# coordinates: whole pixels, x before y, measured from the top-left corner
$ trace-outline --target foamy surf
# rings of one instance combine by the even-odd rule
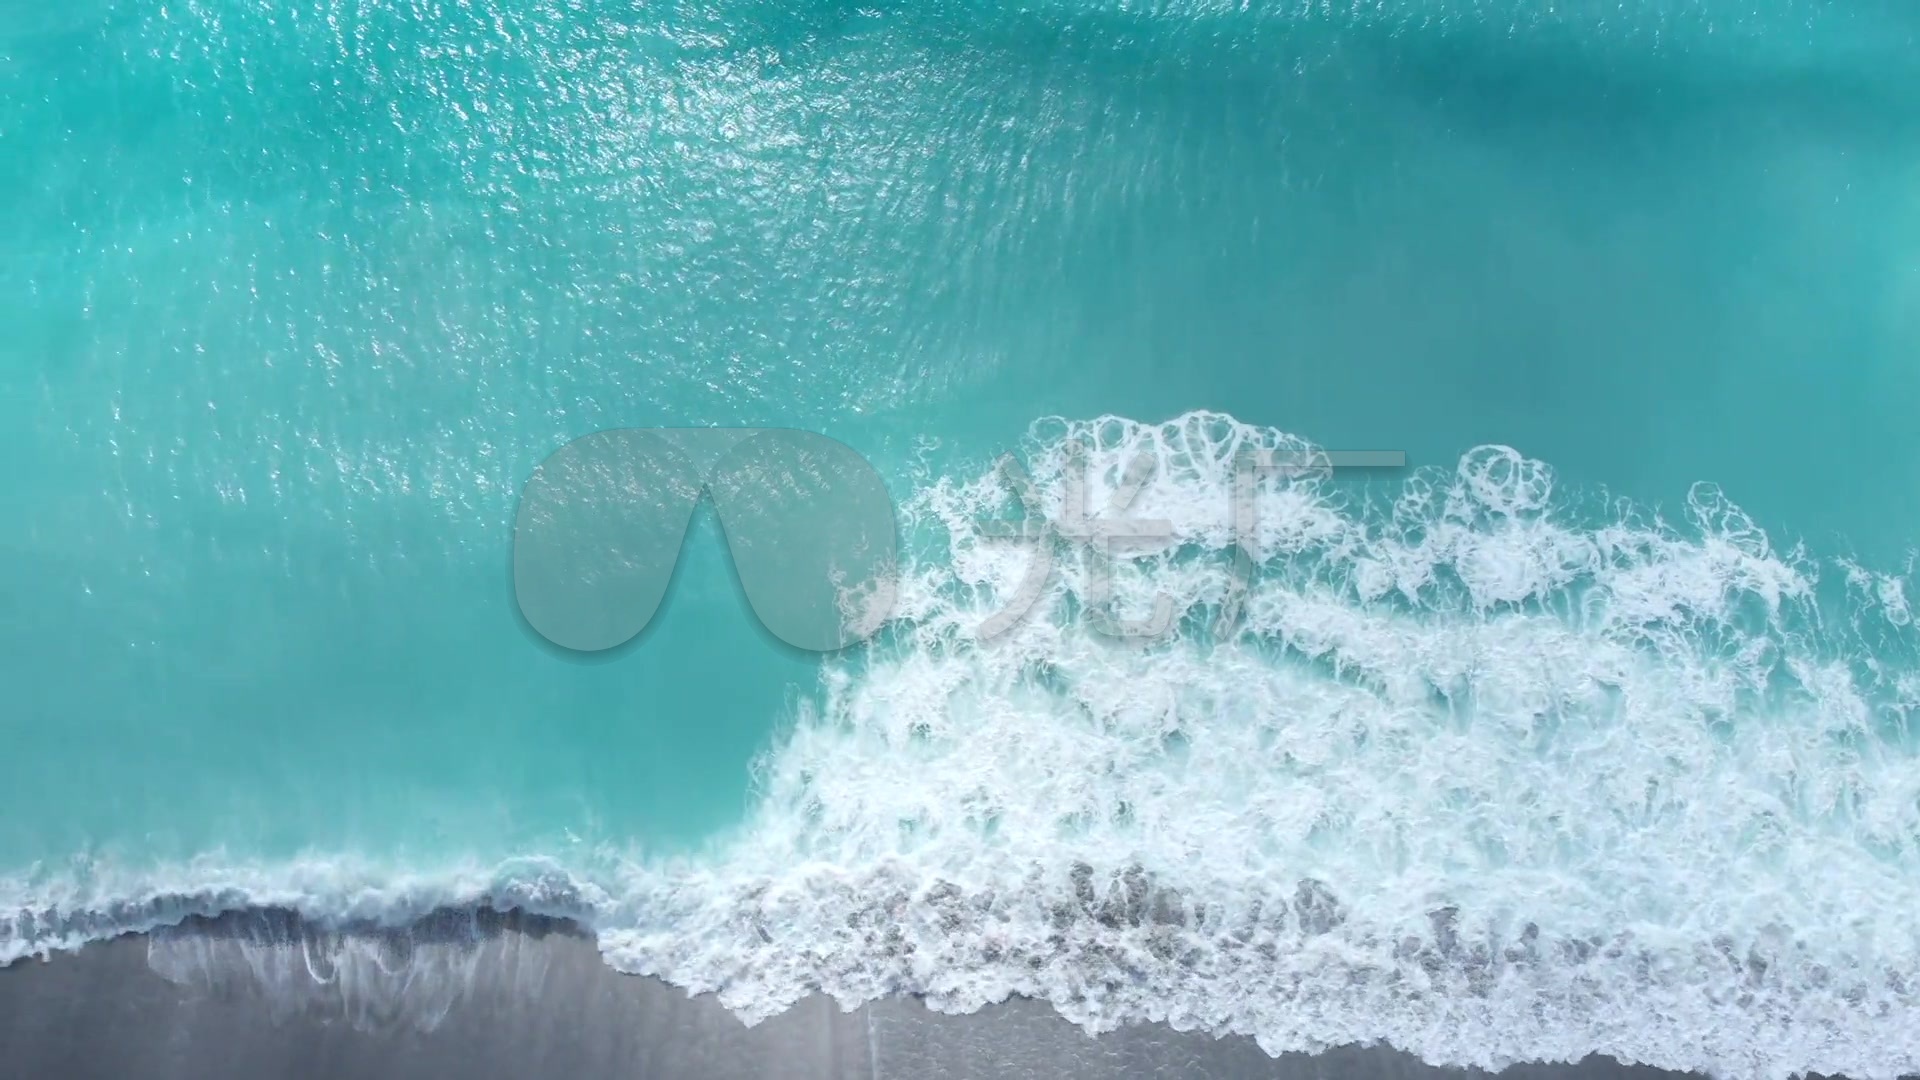
[[[903,993],[960,1013],[1017,995],[1041,999],[1093,1032],[1142,1021],[1254,1038],[1269,1053],[1383,1041],[1443,1066],[1577,1060],[1590,1054],[1741,1079],[1819,1073],[1888,1078],[1920,1069],[1915,1029],[1920,781],[1906,724],[1916,693],[1905,577],[1781,548],[1714,488],[1696,487],[1679,518],[1557,491],[1550,467],[1504,448],[1477,448],[1452,468],[1359,487],[1320,475],[1264,476],[1251,535],[1233,528],[1233,466],[1245,450],[1311,451],[1303,439],[1193,413],[1157,426],[1120,419],[1038,423],[1021,457],[1054,518],[1079,446],[1096,508],[1142,456],[1153,465],[1127,513],[1170,523],[1176,542],[1123,559],[1102,584],[1086,554],[1062,547],[1029,615],[989,641],[979,636],[1028,577],[1033,545],[981,536],[980,521],[1019,515],[998,469],[928,479],[903,514],[918,551],[881,639],[825,665],[820,688],[758,765],[758,800],[747,822],[701,857],[667,862],[598,855],[402,872],[339,858],[257,869],[209,860],[164,873],[46,870],[6,887],[5,958],[238,908],[284,906],[324,925],[399,925],[445,907],[515,908],[572,918],[595,933],[608,964],[706,993],[755,1023],[818,991],[850,1005]],[[1089,625],[1104,586],[1120,619],[1172,605],[1172,631],[1152,640],[1112,638]],[[1243,542],[1252,566],[1239,622],[1219,633]],[[310,967],[258,963],[265,981],[320,978]],[[178,950],[155,964],[190,972]]]

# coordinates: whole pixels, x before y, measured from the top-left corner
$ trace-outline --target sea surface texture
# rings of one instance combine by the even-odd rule
[[[1384,1041],[1438,1065],[1570,1060],[1592,1053],[1752,1080],[1813,1070],[1866,1080],[1920,1070],[1920,650],[1911,549],[1920,527],[1920,16],[1911,0],[683,0],[0,0],[0,962],[223,911],[282,905],[315,920],[403,921],[443,905],[513,907],[580,920],[610,965],[706,992],[755,1022],[818,990],[848,1005],[907,992],[953,1012],[1024,994],[1096,1032],[1138,1020],[1255,1037],[1269,1053]],[[710,508],[699,513],[659,617],[626,648],[582,657],[541,641],[515,605],[512,533],[521,485],[567,441],[611,427],[799,427],[857,449],[893,493],[902,554],[898,599],[876,637],[833,654],[793,650],[755,621]],[[1174,542],[1104,562],[1063,541],[1033,594],[1034,548],[979,524],[1023,516],[1000,455],[1011,453],[1054,518],[1084,465],[1093,510],[1165,522]],[[1401,451],[1407,468],[1259,474],[1239,519],[1234,465],[1247,450]],[[1157,637],[1108,632],[1161,611]]]

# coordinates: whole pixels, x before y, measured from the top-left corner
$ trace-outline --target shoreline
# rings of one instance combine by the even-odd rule
[[[0,968],[0,1076],[257,1078],[512,1077],[833,1080],[1011,1080],[1022,1077],[1075,1080],[1157,1075],[1229,1080],[1276,1077],[1322,1080],[1454,1080],[1495,1075],[1516,1080],[1680,1080],[1697,1076],[1592,1057],[1576,1064],[1524,1063],[1500,1071],[1432,1066],[1389,1046],[1353,1046],[1270,1057],[1249,1038],[1177,1031],[1163,1023],[1140,1024],[1093,1037],[1040,1001],[1017,997],[966,1015],[937,1014],[909,996],[884,999],[847,1011],[818,994],[751,1028],[708,995],[695,996],[653,977],[620,973],[603,962],[591,932],[569,919],[511,911],[441,909],[404,928],[319,925],[289,910],[268,908],[188,919],[174,927],[128,934]]]

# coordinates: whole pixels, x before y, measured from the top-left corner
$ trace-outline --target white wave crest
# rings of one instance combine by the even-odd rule
[[[1505,447],[1470,451],[1455,470],[1359,487],[1319,474],[1261,479],[1244,619],[1230,636],[1211,632],[1233,584],[1233,464],[1246,450],[1311,451],[1301,439],[1198,413],[1159,426],[1117,419],[1037,425],[1025,461],[1049,517],[1058,520],[1076,445],[1085,448],[1088,505],[1103,508],[1136,455],[1155,463],[1127,513],[1170,523],[1175,539],[1110,572],[1117,615],[1139,618],[1163,595],[1181,616],[1167,637],[1140,642],[1097,634],[1083,617],[1098,585],[1089,560],[1062,549],[1032,614],[990,641],[977,634],[1030,571],[1033,544],[980,537],[975,523],[1016,513],[999,473],[932,483],[907,510],[916,531],[945,533],[947,551],[909,573],[891,635],[857,659],[828,668],[825,695],[764,764],[764,796],[752,825],[725,858],[649,896],[654,913],[601,935],[614,963],[709,991],[759,1017],[818,987],[849,1001],[907,989],[962,1011],[1017,993],[1043,998],[1093,1029],[1142,1019],[1255,1036],[1271,1052],[1383,1039],[1434,1062],[1485,1066],[1607,1053],[1628,1061],[1754,1077],[1815,1070],[1890,1077],[1920,1065],[1920,1038],[1909,1031],[1920,946],[1908,915],[1919,901],[1920,776],[1905,738],[1910,674],[1858,651],[1859,635],[1822,605],[1818,564],[1798,550],[1783,552],[1716,488],[1696,487],[1678,524],[1626,507],[1578,508],[1556,495],[1552,470]],[[1903,606],[1847,613],[1901,627]],[[1875,579],[1878,602],[1901,591]]]

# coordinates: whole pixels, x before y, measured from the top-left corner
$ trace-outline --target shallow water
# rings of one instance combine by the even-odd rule
[[[2,483],[0,898],[9,956],[242,902],[394,917],[490,895],[584,917],[614,964],[710,990],[754,1016],[817,988],[855,998],[909,988],[963,1008],[1018,990],[1090,1024],[1171,1017],[1285,1049],[1382,1037],[1435,1061],[1492,1063],[1600,1051],[1735,1075],[1912,1070],[1920,789],[1907,717],[1919,693],[1906,578],[1919,511],[1920,19],[1899,3],[1588,3],[715,5],[250,3],[111,3],[0,19],[0,444],[20,466]],[[896,492],[914,563],[896,619],[871,647],[824,659],[783,649],[755,623],[705,514],[663,612],[636,647],[584,661],[544,646],[516,617],[509,566],[518,487],[563,442],[610,426],[780,424],[825,432],[866,454]],[[1070,440],[1115,473],[1138,452],[1159,465],[1134,511],[1169,521],[1184,546],[1131,562],[1121,606],[1173,599],[1180,633],[1138,650],[1089,626],[1084,568],[1065,558],[1037,615],[996,643],[975,633],[1019,579],[1020,551],[975,541],[975,520],[1006,512],[990,463],[1014,450],[1056,499]],[[1247,619],[1227,637],[1210,630],[1232,567],[1231,453],[1298,445],[1405,451],[1408,472],[1268,484]]]

